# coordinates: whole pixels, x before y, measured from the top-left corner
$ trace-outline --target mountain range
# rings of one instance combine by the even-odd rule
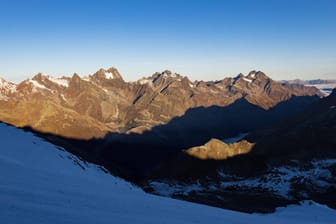
[[[56,145],[62,147],[85,160],[105,167],[109,172],[132,182],[143,188],[147,192],[225,208],[247,212],[272,212],[276,207],[310,199],[334,207],[335,183],[334,175],[335,143],[335,91],[327,96],[314,86],[308,86],[295,82],[278,82],[259,71],[252,71],[247,75],[240,74],[235,77],[214,81],[192,81],[184,76],[167,70],[133,82],[126,82],[115,67],[106,70],[102,69],[84,78],[75,73],[72,77],[54,78],[48,75],[39,73],[31,79],[16,84],[0,79],[0,121],[28,130]],[[235,142],[224,142],[237,136],[243,136],[243,140]]]
[[[80,139],[103,138],[108,132],[129,133],[133,132],[141,133],[154,127],[166,123],[175,117],[181,116],[189,109],[197,107],[227,106],[239,99],[244,99],[248,102],[267,110],[275,106],[279,103],[288,100],[293,96],[305,96],[322,95],[318,89],[301,85],[283,84],[277,82],[268,77],[264,73],[252,71],[246,76],[240,74],[234,78],[227,78],[217,81],[191,81],[186,77],[167,71],[153,74],[151,77],[143,78],[135,82],[125,82],[115,67],[106,70],[101,69],[92,75],[82,78],[76,74],[71,77],[54,78],[44,74],[39,73],[31,79],[15,84],[0,80],[0,120],[20,127],[29,126],[36,130],[66,137]]]

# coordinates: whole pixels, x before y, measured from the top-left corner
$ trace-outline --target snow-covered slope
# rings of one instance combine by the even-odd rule
[[[336,212],[324,206],[307,202],[300,206],[294,206],[278,209],[275,214],[265,215],[255,214],[251,215],[209,207],[147,194],[141,190],[124,181],[107,174],[99,167],[82,161],[76,157],[31,134],[0,123],[0,217],[1,223],[82,223],[169,223],[275,223],[336,223]]]

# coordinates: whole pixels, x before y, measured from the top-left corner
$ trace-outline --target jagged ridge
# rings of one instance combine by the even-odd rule
[[[136,82],[125,82],[115,67],[106,70],[101,69],[92,75],[82,78],[77,73],[70,77],[55,78],[41,73],[16,85],[2,80],[0,88],[0,120],[4,121],[17,126],[30,126],[39,131],[75,138],[86,139],[103,136],[109,132],[142,132],[160,124],[166,123],[174,117],[183,115],[188,109],[201,106],[207,107],[212,106],[226,106],[241,98],[245,98],[249,102],[264,109],[272,108],[279,103],[287,100],[294,96],[322,94],[315,88],[298,85],[283,85],[271,79],[261,72],[252,71],[246,76],[241,74],[234,78],[227,78],[217,81],[191,81],[185,77],[167,70],[161,73],[155,73],[151,77],[143,78]]]

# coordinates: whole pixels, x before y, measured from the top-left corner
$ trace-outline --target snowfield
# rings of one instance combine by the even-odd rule
[[[120,179],[105,173],[103,169],[95,165],[84,162],[63,150],[29,133],[0,123],[0,222],[5,224],[24,223],[46,223],[50,224],[57,223],[138,223],[172,223],[176,224],[183,223],[231,223],[240,224],[255,223],[259,224],[294,223],[308,224],[313,223],[336,223],[336,211],[324,206],[315,203],[305,202],[299,206],[290,206],[286,208],[280,208],[273,214],[264,215],[258,214],[247,214],[210,207],[147,194],[140,189]]]

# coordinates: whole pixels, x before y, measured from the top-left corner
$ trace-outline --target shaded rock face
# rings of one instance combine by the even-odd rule
[[[238,99],[244,98],[249,102],[264,109],[270,109],[279,103],[289,99],[293,96],[312,95],[320,95],[319,91],[312,87],[306,87],[299,85],[282,85],[274,81],[261,72],[252,71],[248,76],[240,75],[234,78],[227,78],[217,81],[191,81],[186,77],[167,71],[153,74],[151,77],[143,78],[136,82],[125,82],[116,68],[101,69],[92,75],[82,78],[76,74],[71,77],[54,78],[40,73],[31,79],[23,81],[17,85],[2,80],[0,87],[1,94],[0,101],[0,120],[18,126],[30,126],[39,131],[80,139],[89,139],[95,137],[102,137],[109,132],[129,133],[136,132],[141,133],[158,125],[166,123],[176,116],[182,116],[188,109],[196,107],[225,106],[231,104]]]
[[[303,112],[277,125],[262,131],[257,131],[247,136],[248,140],[253,141],[257,143],[253,151],[254,155],[270,158],[270,161],[275,162],[286,160],[289,158],[302,160],[314,157],[336,156],[336,144],[335,140],[336,132],[336,90],[334,89],[330,95],[313,104]]]
[[[265,110],[257,106],[250,103],[245,99],[236,100],[233,104],[223,107],[216,106],[191,108],[183,116],[174,118],[166,124],[156,126],[149,130],[145,131],[141,134],[137,133],[111,133],[99,142],[92,145],[85,143],[76,146],[77,142],[73,143],[70,147],[63,146],[71,149],[76,153],[89,160],[95,158],[93,162],[97,162],[112,171],[118,170],[116,174],[133,181],[140,181],[150,176],[153,177],[157,175],[161,177],[166,176],[188,178],[192,175],[196,176],[201,173],[205,174],[208,168],[204,169],[205,164],[194,165],[193,161],[184,160],[187,154],[181,152],[189,148],[202,145],[214,138],[222,139],[235,136],[241,133],[246,133],[270,125],[298,112],[319,99],[318,97],[310,97],[294,97],[287,101],[281,103],[269,110]],[[251,165],[246,163],[244,167]]]
[[[202,146],[193,147],[183,154],[161,167],[157,175],[148,180],[144,187],[146,191],[153,193],[205,204],[247,212],[273,212],[276,207],[298,202],[304,200],[313,200],[327,205],[336,209],[335,197],[336,193],[335,166],[336,162],[336,88],[331,95],[312,104],[303,111],[285,120],[270,127],[253,132],[242,141],[231,145],[226,144],[214,139]],[[234,156],[228,157],[230,151]],[[243,142],[252,147],[249,149]],[[246,147],[249,152],[244,154]],[[238,149],[235,153],[236,146]]]

